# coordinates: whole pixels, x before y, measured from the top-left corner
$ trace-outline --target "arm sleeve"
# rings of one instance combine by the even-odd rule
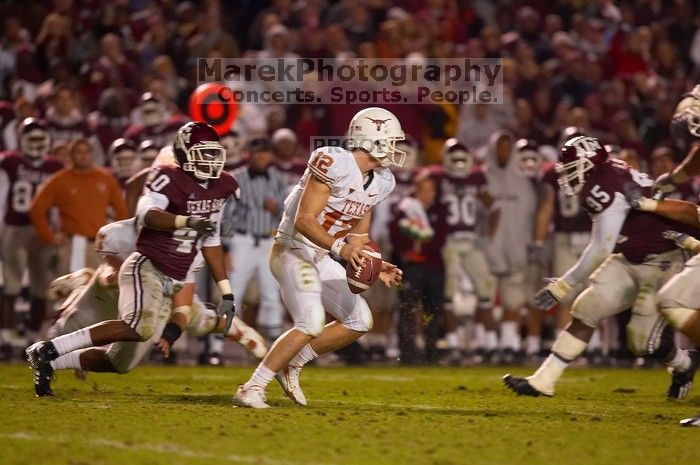
[[[50,178],[45,184],[39,188],[38,192],[34,198],[32,204],[30,211],[30,216],[39,236],[43,242],[48,243],[53,242],[54,235],[51,229],[48,218],[48,210],[53,206],[55,199],[55,178]]]
[[[586,280],[608,255],[613,251],[630,207],[622,193],[617,192],[611,205],[602,212],[592,218],[593,222],[590,241],[579,260],[572,268],[567,271],[563,277],[569,284],[575,285]]]
[[[145,216],[151,209],[156,208],[164,210],[168,207],[169,203],[168,197],[160,193],[152,191],[148,191],[141,196],[137,204],[135,217],[136,216],[138,228],[143,227],[145,219]]]
[[[221,244],[220,229],[221,231],[221,219],[224,211],[223,209],[213,215],[209,218],[216,223],[216,231],[212,234],[204,238],[202,245],[204,247],[213,247],[220,246]]]

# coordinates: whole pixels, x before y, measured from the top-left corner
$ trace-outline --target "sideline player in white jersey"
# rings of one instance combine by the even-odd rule
[[[396,144],[405,138],[400,123],[392,113],[384,109],[375,107],[362,110],[351,119],[348,134],[351,150],[335,147],[322,147],[312,153],[304,175],[285,201],[284,213],[270,255],[271,271],[280,284],[283,300],[294,321],[294,327],[280,337],[246,383],[239,386],[235,398],[239,404],[256,408],[267,408],[265,389],[276,375],[286,394],[299,405],[306,405],[306,399],[299,385],[299,375],[303,365],[323,353],[336,350],[356,340],[372,327],[372,314],[365,300],[359,295],[352,293],[347,285],[345,268],[332,258],[347,260],[357,268],[370,248],[366,245],[371,221],[371,210],[391,193],[396,183],[389,165],[403,165],[405,154],[396,148]],[[393,264],[383,262],[380,278],[388,287],[399,285],[402,272]],[[326,310],[338,320],[324,326]]]
[[[109,223],[99,230],[95,243],[96,252],[103,256],[103,261],[95,271],[83,269],[57,279],[49,287],[47,293],[54,298],[67,297],[62,305],[61,314],[49,330],[49,337],[54,338],[100,322],[118,318],[118,295],[117,274],[121,265],[135,250],[137,231],[135,218]],[[215,311],[207,307],[195,293],[195,275],[204,265],[201,253],[196,256],[184,281],[182,290],[173,296],[173,313],[169,323],[165,327],[158,346],[167,358],[171,346],[184,330],[192,336],[200,336],[215,332],[223,333],[224,321],[218,317]],[[226,335],[229,339],[241,344],[256,358],[261,359],[267,351],[263,338],[252,328],[235,316],[233,323]],[[149,351],[145,350],[139,354],[135,354],[129,366],[135,366]]]

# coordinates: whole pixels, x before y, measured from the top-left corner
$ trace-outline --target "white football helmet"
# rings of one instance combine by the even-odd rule
[[[522,138],[516,142],[516,155],[518,158],[518,169],[522,175],[531,179],[535,179],[542,165],[543,160],[534,141]]]
[[[348,131],[348,144],[350,149],[357,148],[367,151],[371,156],[379,161],[382,166],[387,167],[391,165],[402,167],[406,157],[406,153],[396,148],[398,142],[404,140],[405,136],[400,123],[393,113],[382,108],[376,107],[371,107],[359,111],[351,120]]]

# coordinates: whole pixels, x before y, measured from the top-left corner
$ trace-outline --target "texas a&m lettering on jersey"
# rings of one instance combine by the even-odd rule
[[[653,181],[645,174],[630,168],[625,162],[618,159],[610,159],[602,164],[590,170],[587,174],[586,183],[579,195],[581,206],[592,216],[604,213],[613,202],[615,196],[623,196],[632,190],[639,190],[643,196],[652,197]],[[700,231],[685,225],[667,219],[655,214],[632,209],[628,214],[620,233],[615,251],[623,254],[627,260],[633,263],[639,263],[648,260],[661,253],[672,250],[676,247],[674,243],[663,237],[663,231],[672,230],[697,235]]]
[[[145,187],[145,193],[152,192],[168,197],[168,204],[164,211],[177,215],[196,216],[209,219],[218,224],[226,202],[231,197],[238,198],[238,184],[230,174],[222,172],[220,178],[201,183],[178,167],[163,165],[150,171]],[[183,280],[194,258],[201,247],[208,245],[207,238],[198,238],[195,230],[187,227],[171,231],[158,231],[144,226],[139,233],[137,241],[137,251],[148,257],[161,272],[177,280]],[[213,246],[218,245],[218,241],[209,245]]]
[[[6,200],[6,210],[4,220],[4,224],[21,226],[31,224],[29,213],[32,201],[39,185],[52,174],[62,169],[63,165],[59,160],[48,157],[44,157],[36,159],[31,159],[16,152],[7,152],[0,156],[0,169],[6,172],[9,182],[9,187]]]

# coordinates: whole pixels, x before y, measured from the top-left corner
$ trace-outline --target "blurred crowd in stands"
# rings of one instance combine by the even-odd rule
[[[565,237],[557,238],[556,212],[544,212],[546,174],[556,160],[558,143],[569,126],[601,139],[615,156],[653,177],[670,170],[686,153],[687,147],[672,137],[668,126],[676,104],[700,76],[700,7],[693,1],[631,0],[500,0],[286,0],[256,1],[90,0],[7,1],[0,4],[0,150],[22,152],[21,124],[31,117],[43,121],[50,137],[49,153],[71,170],[89,153],[90,167],[111,179],[87,181],[88,189],[100,190],[100,212],[91,211],[91,223],[71,231],[73,215],[60,211],[51,217],[50,207],[61,207],[60,193],[75,187],[75,183],[53,181],[52,198],[35,199],[24,225],[39,229],[37,247],[62,247],[72,233],[89,236],[104,222],[125,217],[131,208],[106,193],[151,163],[159,149],[170,143],[177,128],[188,119],[188,100],[196,85],[197,57],[359,57],[385,59],[397,57],[446,57],[503,58],[505,100],[497,105],[409,104],[382,105],[398,117],[408,137],[409,165],[396,173],[400,185],[389,205],[376,215],[373,231],[384,252],[408,269],[407,286],[396,294],[373,288],[367,297],[375,314],[375,330],[340,355],[351,362],[400,358],[403,363],[448,363],[511,362],[537,356],[567,320],[566,312],[547,316],[528,309],[532,294],[556,269],[556,247],[577,251],[586,241],[586,219]],[[245,105],[223,139],[229,169],[245,169],[250,142],[273,155],[258,170],[277,169],[292,186],[303,173],[314,135],[344,135],[351,117],[365,105]],[[0,345],[16,345],[18,328],[35,337],[49,305],[38,289],[18,295],[5,287]],[[591,346],[591,360],[625,359],[623,325],[608,322]],[[480,170],[481,181],[469,180],[471,200],[454,202],[448,195],[462,196],[458,182],[450,184],[450,170],[461,163]],[[483,264],[459,248],[455,233],[465,233],[474,248],[487,250]],[[247,321],[255,321],[257,294],[252,279],[243,308]],[[221,362],[220,344],[211,340],[203,361]],[[0,193],[5,200],[11,183],[0,165]],[[698,185],[689,182],[683,198],[697,202]],[[427,215],[415,218],[408,197],[422,204]],[[501,205],[501,218],[492,225],[491,202]],[[483,289],[484,273],[494,290],[491,302]],[[461,231],[453,225],[467,216],[472,226]],[[21,318],[24,302],[31,301],[28,324]],[[503,214],[509,198],[517,215]],[[64,259],[56,274],[72,268]],[[467,265],[454,266],[464,253]],[[31,201],[19,206],[28,214]],[[555,208],[567,208],[563,198]],[[31,272],[22,282],[32,284]],[[3,249],[13,245],[3,238]]]

